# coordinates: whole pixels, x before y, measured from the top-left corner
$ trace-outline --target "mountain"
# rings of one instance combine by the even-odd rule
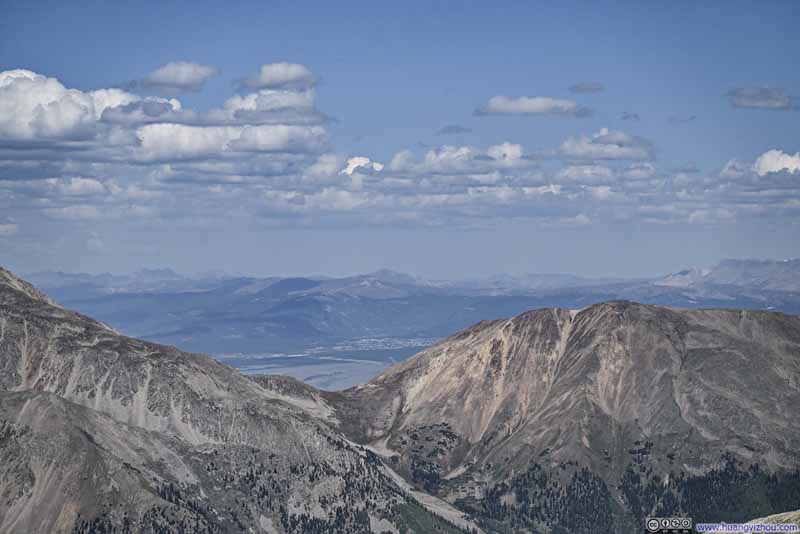
[[[675,309],[618,301],[593,305],[581,310],[540,309],[508,319],[481,322],[431,347],[362,386],[327,395],[350,439],[369,446],[414,484],[481,518],[486,529],[503,533],[516,529],[575,533],[639,531],[646,516],[690,515],[696,521],[735,521],[796,508],[800,494],[800,360],[800,317],[762,311]]]
[[[577,309],[549,308],[530,311],[509,319],[482,321],[444,340],[360,386],[337,392],[321,391],[288,377],[243,374],[206,356],[123,336],[107,325],[61,307],[31,285],[0,268],[0,512],[0,532],[120,533],[124,532],[399,533],[458,532],[576,534],[641,532],[645,516],[689,515],[698,522],[741,522],[797,509],[800,487],[800,317],[765,311],[721,309],[675,309],[618,300]],[[291,290],[306,291],[307,280],[285,282]]]
[[[770,260],[742,259],[726,259],[710,268],[704,269],[695,268],[687,269],[653,281],[655,285],[680,287],[724,286],[775,291],[796,292],[800,291],[800,259]]]
[[[256,532],[274,534],[328,532],[458,532],[455,522],[467,526],[460,513],[428,495],[422,504],[411,490],[371,452],[349,441],[338,430],[334,408],[317,392],[284,378],[248,377],[208,357],[123,336],[105,324],[60,307],[29,284],[0,267],[0,529],[4,533],[140,533],[193,532],[211,533]]]
[[[800,259],[787,259],[778,261],[762,260],[724,260],[714,267],[710,272],[707,280],[712,283],[774,290],[795,292],[800,291]]]
[[[439,281],[431,282],[388,270],[342,278],[258,278],[212,274],[195,277],[179,275],[168,269],[143,270],[131,275],[94,275],[45,272],[31,275],[30,279],[60,302],[102,320],[128,334],[204,352],[268,352],[297,351],[365,337],[443,337],[484,318],[512,315],[537,307],[582,307],[607,300],[624,299],[670,306],[697,307],[720,306],[800,312],[800,260],[776,261],[726,260],[710,269],[690,269],[652,280],[590,279],[561,274],[532,274],[455,282]]]
[[[247,372],[284,372],[323,388],[341,388],[365,381],[437,341],[483,319],[513,316],[533,308],[580,308],[611,300],[627,300],[665,306],[695,308],[719,307],[772,310],[800,314],[800,281],[798,261],[726,260],[711,268],[687,269],[671,275],[649,279],[591,279],[565,274],[502,275],[482,280],[430,281],[386,269],[366,274],[337,278],[320,276],[259,278],[212,273],[187,277],[167,269],[142,270],[129,275],[37,273],[30,280],[63,305],[103,321],[125,334],[187,350],[212,354]]]

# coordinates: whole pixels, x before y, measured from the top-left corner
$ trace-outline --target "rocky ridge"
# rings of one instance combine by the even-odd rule
[[[347,440],[334,427],[336,414],[322,397],[285,387],[272,379],[252,379],[208,357],[122,336],[102,323],[56,306],[50,299],[4,269],[0,273],[0,457],[0,532],[36,533],[41,532],[105,533],[128,532],[261,532],[270,534],[328,532],[422,532],[432,529],[456,533],[460,528],[426,509],[402,487],[375,454]],[[460,514],[439,503],[455,521],[465,525]]]

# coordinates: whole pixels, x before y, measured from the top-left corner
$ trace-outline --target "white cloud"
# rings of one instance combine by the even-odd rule
[[[90,220],[100,218],[101,214],[96,206],[84,204],[80,204],[56,208],[49,208],[44,210],[45,214],[50,217],[55,219],[74,220]]]
[[[719,174],[721,178],[735,179],[744,176],[750,172],[751,167],[735,159],[730,159],[721,170]]]
[[[263,65],[255,75],[242,81],[243,86],[251,89],[274,88],[285,88],[289,87],[298,88],[304,88],[313,87],[316,83],[316,78],[310,70],[304,65],[292,63],[281,62]]]
[[[151,87],[170,92],[193,91],[199,90],[205,83],[209,79],[218,74],[219,70],[213,67],[192,62],[182,61],[170,62],[160,67],[146,76],[142,81],[143,85],[147,87]]]
[[[66,196],[88,196],[108,193],[102,182],[94,179],[77,177],[76,178],[62,179],[63,180],[53,179],[48,180],[48,183],[55,187],[59,194]]]
[[[95,132],[96,124],[105,109],[135,101],[138,97],[117,89],[105,89],[88,93],[66,88],[56,79],[43,76],[27,70],[0,71],[0,137],[17,140],[52,139],[81,139],[91,137]]]
[[[691,223],[705,224],[731,221],[735,219],[735,213],[728,209],[724,208],[713,208],[709,209],[701,209],[693,211],[690,214],[688,220]]]
[[[789,110],[793,108],[792,98],[782,89],[778,88],[765,88],[739,88],[731,90],[726,94],[730,99],[732,106],[740,108],[756,108],[774,110]]]
[[[753,166],[754,172],[760,176],[772,173],[784,171],[792,174],[800,172],[800,152],[793,155],[789,154],[777,149],[773,149],[766,152],[757,158]]]
[[[633,164],[623,171],[622,176],[631,180],[644,180],[652,178],[656,175],[656,169],[651,163],[641,163],[637,164]]]
[[[378,162],[372,162],[369,157],[357,156],[348,159],[346,163],[346,167],[339,172],[341,173],[350,176],[359,169],[362,169],[374,171],[383,171],[384,165]]]
[[[554,115],[583,116],[590,113],[589,109],[578,105],[575,101],[541,96],[527,97],[521,97],[493,96],[486,104],[475,111],[476,115]]]
[[[230,141],[229,146],[232,150],[259,152],[293,152],[298,153],[319,152],[325,148],[327,141],[327,135],[325,129],[319,126],[306,127],[302,126],[280,125],[261,125],[257,126],[244,126],[238,138]]]
[[[559,149],[559,153],[568,159],[589,160],[642,160],[653,159],[653,149],[651,144],[642,138],[632,136],[623,132],[603,128],[590,136],[571,137],[564,141]]]
[[[556,175],[556,179],[561,182],[565,181],[590,184],[604,184],[609,183],[615,179],[614,172],[608,167],[601,165],[570,165],[560,170]]]
[[[284,125],[267,125],[236,127],[232,126],[221,126],[205,127],[176,124],[149,124],[139,128],[138,133],[141,144],[137,152],[138,157],[146,161],[160,161],[219,157],[231,152],[293,152],[300,153],[317,152],[324,148],[327,141],[325,129],[318,126],[309,127]]]
[[[504,160],[508,161],[519,160],[523,155],[523,150],[522,145],[505,142],[499,145],[490,146],[487,150],[487,155],[496,160]]]

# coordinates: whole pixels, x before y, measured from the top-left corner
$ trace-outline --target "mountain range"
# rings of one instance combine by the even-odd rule
[[[560,274],[503,275],[484,279],[453,281],[431,281],[387,270],[341,278],[323,277],[261,278],[210,273],[187,277],[166,269],[143,270],[129,275],[97,275],[44,272],[26,277],[61,303],[104,322],[126,334],[151,341],[174,345],[184,350],[213,354],[244,370],[288,373],[321,387],[344,387],[367,380],[383,369],[480,320],[516,315],[530,309],[552,307],[575,309],[610,300],[630,300],[645,303],[687,308],[718,307],[761,309],[800,313],[800,261],[726,260],[709,269],[692,269],[648,279],[592,279]]]
[[[645,516],[691,515],[695,522],[742,522],[800,508],[800,317],[762,310],[678,309],[624,301],[599,302],[580,309],[547,308],[528,311],[512,318],[483,321],[444,339],[362,385],[340,391],[321,391],[288,377],[243,374],[208,357],[121,335],[105,323],[65,309],[25,281],[0,268],[0,490],[0,532],[310,532],[472,532],[572,534],[641,532]]]

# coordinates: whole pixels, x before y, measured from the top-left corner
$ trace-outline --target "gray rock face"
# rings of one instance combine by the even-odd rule
[[[121,336],[106,325],[60,307],[6,270],[0,270],[0,458],[0,532],[265,532],[371,532],[373,524],[392,532],[418,523],[456,533],[457,528],[425,509],[402,488],[374,454],[350,442],[331,426],[335,422],[333,408],[316,392],[276,377],[249,378],[207,357],[180,352],[176,349]]]
[[[511,319],[479,323],[391,369],[369,383],[328,397],[338,408],[344,429],[356,440],[370,445],[395,462],[398,470],[415,483],[450,500],[461,502],[499,490],[498,500],[512,506],[520,493],[499,487],[535,466],[566,484],[570,476],[583,467],[606,486],[621,515],[629,504],[622,485],[633,469],[636,483],[655,477],[666,493],[670,476],[703,476],[727,458],[744,466],[757,464],[768,471],[790,472],[800,465],[800,318],[776,313],[732,310],[681,310],[613,301],[581,310],[549,309],[532,311]]]

